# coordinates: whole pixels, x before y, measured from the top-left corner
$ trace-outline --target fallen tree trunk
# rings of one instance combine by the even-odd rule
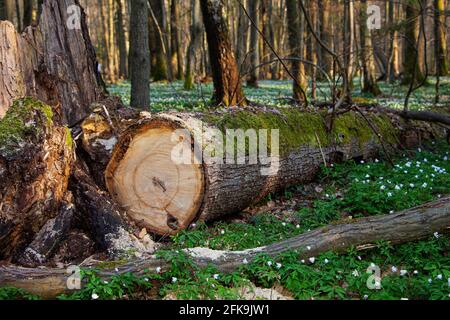
[[[432,235],[436,232],[447,232],[450,228],[450,196],[412,209],[389,215],[365,218],[346,223],[327,226],[272,245],[244,251],[233,252],[225,251],[216,251],[203,248],[188,249],[184,250],[198,267],[214,266],[223,273],[233,272],[246,263],[251,263],[254,258],[261,254],[266,254],[274,258],[285,252],[292,251],[298,251],[300,259],[308,259],[325,252],[332,251],[339,253],[344,252],[352,247],[362,250],[375,247],[375,242],[380,240],[387,241],[394,245],[422,239]],[[0,286],[11,286],[21,288],[45,298],[53,298],[61,293],[68,292],[67,285],[70,275],[64,269],[30,269],[13,266],[0,266]],[[158,267],[164,272],[172,266],[164,260],[152,256],[145,259],[135,260],[119,266],[114,270],[101,269],[97,275],[105,279],[117,274],[130,272],[136,274],[155,273]]]
[[[260,201],[269,194],[293,185],[311,182],[320,169],[321,165],[349,159],[369,159],[378,155],[380,150],[391,152],[403,147],[413,147],[437,135],[445,135],[426,123],[406,123],[398,116],[372,111],[363,113],[349,112],[338,115],[334,121],[332,132],[327,132],[326,114],[303,112],[293,108],[268,110],[245,109],[209,114],[161,114],[148,119],[141,120],[124,133],[117,144],[106,172],[106,184],[112,196],[139,225],[159,234],[173,234],[188,227],[196,219],[209,221],[218,219],[226,215],[237,213]],[[235,146],[235,137],[241,145]]]
[[[102,99],[104,94],[103,87],[103,82],[97,69],[98,65],[94,49],[91,43],[85,19],[85,13],[79,4],[78,0],[45,0],[42,5],[42,12],[38,27],[28,27],[23,34],[17,33],[13,25],[9,22],[4,21],[0,22],[0,92],[0,118],[2,118],[15,99],[27,96],[32,96],[52,106],[61,105],[63,122],[71,126],[83,119],[89,114],[91,104]],[[68,10],[70,6],[77,8],[74,16],[69,14]]]
[[[48,221],[55,218],[66,195],[71,167],[74,157],[74,153],[70,131],[66,128],[59,125],[54,121],[52,108],[31,98],[17,100],[0,123],[0,260],[13,257],[26,246]]]

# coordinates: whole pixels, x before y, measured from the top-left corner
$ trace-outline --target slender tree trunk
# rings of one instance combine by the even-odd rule
[[[246,72],[247,70],[246,66],[248,63],[248,61],[245,61],[247,57],[248,49],[249,32],[250,28],[250,22],[248,18],[245,14],[241,6],[239,6],[238,11],[239,12],[238,25],[237,43],[236,50],[236,58],[239,70],[242,72]],[[248,4],[251,0],[245,2]]]
[[[186,70],[184,88],[186,90],[191,90],[194,85],[194,80],[196,65],[197,55],[201,47],[203,36],[204,30],[203,25],[201,19],[201,15],[200,0],[191,0],[191,10],[192,14],[191,25],[191,38],[186,59]]]
[[[148,31],[148,19],[147,0],[132,0],[131,5],[130,30],[130,59],[131,87],[131,105],[133,108],[144,109],[148,109],[150,102],[149,94],[150,60],[149,42]]]
[[[26,27],[31,25],[32,23],[33,4],[33,0],[23,0],[23,27],[26,28]]]
[[[398,36],[398,32],[396,29],[396,4],[394,0],[389,0],[388,8],[388,12],[389,26],[390,27],[389,34],[389,61],[387,65],[386,78],[389,82],[395,81],[398,77],[400,72],[399,67],[399,57]]]
[[[367,0],[361,0],[361,6],[360,33],[360,40],[361,60],[363,72],[363,83],[362,92],[367,93],[377,96],[381,94],[381,91],[377,83],[375,73],[375,69],[374,54],[373,50],[372,43],[371,31],[367,29]]]
[[[213,101],[217,104],[221,104],[228,106],[246,105],[247,103],[243,90],[238,68],[232,48],[227,24],[223,14],[223,5],[222,1],[216,0],[201,0],[201,5],[209,50],[210,62],[213,75],[214,85],[214,90]]]
[[[171,33],[171,59],[172,69],[175,75],[177,80],[183,80],[183,64],[181,50],[179,30],[180,26],[179,17],[179,0],[171,0],[171,28],[170,26]]]
[[[116,19],[117,41],[117,45],[119,49],[119,77],[123,79],[127,78],[128,72],[128,64],[127,59],[128,55],[127,50],[125,32],[124,28],[123,9],[122,0],[116,0]]]
[[[445,6],[444,0],[434,0],[434,10],[435,14],[434,19],[434,26],[436,54],[436,73],[440,76],[447,76],[448,74],[447,48],[446,35],[446,27]]]
[[[348,80],[347,92],[344,93],[347,99],[351,99],[351,92],[353,88],[353,79],[354,57],[354,45],[355,41],[354,36],[354,0],[344,0],[344,64],[346,77]]]
[[[403,60],[404,73],[403,75],[402,84],[406,85],[412,82],[419,83],[425,78],[421,70],[419,62],[421,60],[420,56],[424,54],[420,49],[419,29],[420,17],[420,0],[409,0],[406,2],[405,13],[406,11],[405,26],[404,55]]]
[[[250,76],[247,83],[249,87],[258,88],[258,81],[260,72],[257,67],[260,63],[259,46],[259,35],[256,27],[252,26],[250,30],[250,66],[251,70],[250,72]],[[259,29],[260,15],[260,0],[249,0],[249,13],[251,18],[258,27]]]
[[[288,39],[291,56],[295,58],[303,58],[304,54],[304,16],[300,12],[298,2],[300,0],[286,0],[286,4],[288,25],[288,31],[289,37]],[[297,60],[293,60],[292,63],[292,74],[298,80],[293,82],[293,98],[300,103],[304,103],[305,98],[303,94],[306,90],[307,86],[304,64]]]
[[[165,33],[166,29],[164,4],[162,0],[150,0],[151,10],[149,18],[150,26],[150,40],[152,51],[152,72],[151,72],[154,81],[162,81],[169,80],[168,59],[168,52],[165,37]]]
[[[330,9],[331,11],[330,4],[330,0],[319,0],[320,29],[321,39],[326,46],[330,48],[334,47],[333,46],[332,35],[332,28],[330,14],[331,14]],[[333,59],[331,55],[327,51],[320,48],[320,58],[321,66],[330,76],[332,73],[333,63]]]

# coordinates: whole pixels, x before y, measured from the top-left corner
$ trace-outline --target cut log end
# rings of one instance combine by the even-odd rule
[[[198,164],[179,164],[172,159],[172,153],[182,138],[176,135],[177,128],[172,123],[156,120],[139,127],[133,128],[126,133],[119,145],[120,150],[116,150],[106,172],[106,184],[111,194],[126,210],[131,218],[146,228],[159,234],[173,234],[188,227],[196,217],[202,203],[204,191],[204,175],[202,166]]]

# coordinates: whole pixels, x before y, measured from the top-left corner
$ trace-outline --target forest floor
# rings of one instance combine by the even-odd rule
[[[323,168],[314,184],[290,188],[280,193],[270,195],[258,205],[225,221],[207,225],[202,222],[168,239],[164,239],[165,244],[157,254],[171,262],[172,268],[166,272],[139,277],[132,274],[118,275],[106,280],[97,277],[95,270],[83,271],[88,283],[83,290],[72,295],[58,297],[62,299],[298,299],[374,299],[450,299],[450,235],[436,234],[425,240],[395,246],[383,241],[377,243],[375,248],[363,252],[352,248],[344,254],[327,253],[299,261],[297,252],[289,252],[274,259],[263,255],[231,274],[222,274],[213,268],[198,269],[180,249],[202,247],[221,250],[244,250],[277,242],[322,226],[367,216],[388,214],[413,207],[450,194],[450,146],[445,142],[436,141],[419,149],[405,152],[394,159],[394,167],[380,158],[371,163],[356,163],[352,161]],[[202,85],[192,92],[182,91],[182,82],[171,84],[152,84],[152,111],[170,110],[203,110],[207,104],[212,90],[211,85]],[[290,84],[286,82],[261,81],[261,89],[246,89],[250,100],[270,105],[283,105],[290,92]],[[416,109],[432,106],[434,95],[434,85],[421,88],[415,95],[411,104]],[[386,98],[390,107],[401,106],[406,88],[385,85],[382,90],[390,88],[392,96]],[[0,290],[0,299],[20,298],[38,299],[18,289],[4,288]],[[121,96],[127,104],[129,95],[129,83],[110,86],[110,93]],[[445,78],[442,89],[442,102],[450,102],[450,78]],[[379,270],[381,289],[373,288],[373,270]]]
[[[206,84],[200,83],[195,86],[193,90],[188,91],[184,90],[182,81],[178,81],[171,83],[151,83],[151,111],[155,112],[171,110],[184,111],[201,111],[207,109],[210,104],[210,98],[214,89],[211,83]],[[259,88],[243,87],[247,97],[250,101],[269,106],[286,106],[291,104],[292,88],[292,81],[266,81],[259,81]],[[408,86],[402,86],[398,83],[393,83],[379,82],[383,95],[374,99],[373,96],[361,93],[361,85],[359,79],[355,78],[354,83],[353,97],[356,103],[378,103],[384,106],[399,109],[404,107],[404,100],[408,90]],[[434,106],[436,92],[435,91],[436,78],[428,78],[428,85],[420,88],[412,94],[410,104],[411,110],[423,110]],[[108,87],[109,94],[120,96],[125,104],[129,106],[130,100],[131,87],[129,82],[123,82]],[[440,102],[437,106],[450,105],[450,77],[440,78]],[[324,82],[317,83],[317,101],[331,101],[330,94],[331,90],[329,84]],[[311,96],[311,90],[309,90],[307,95]]]

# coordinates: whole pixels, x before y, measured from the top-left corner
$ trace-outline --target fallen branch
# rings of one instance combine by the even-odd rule
[[[222,272],[226,273],[235,271],[246,262],[251,262],[257,255],[264,254],[275,257],[285,252],[295,250],[299,253],[300,258],[310,258],[329,251],[341,253],[353,247],[361,251],[375,246],[375,242],[380,240],[387,241],[394,245],[422,239],[432,235],[436,232],[446,232],[450,227],[450,196],[418,207],[389,215],[364,218],[352,222],[327,226],[272,245],[249,250],[233,252],[227,251],[216,251],[204,248],[185,249],[185,252],[190,255],[194,263],[200,267],[212,265]],[[1,266],[0,271],[0,286],[14,286],[42,296],[46,298],[50,298],[67,291],[67,280],[70,275],[63,269],[30,269],[13,266]],[[124,264],[112,270],[102,269],[98,275],[103,278],[107,278],[115,274],[131,272],[138,275],[147,272],[156,272],[157,267],[164,271],[171,267],[169,263],[153,255],[145,259],[141,259]]]

